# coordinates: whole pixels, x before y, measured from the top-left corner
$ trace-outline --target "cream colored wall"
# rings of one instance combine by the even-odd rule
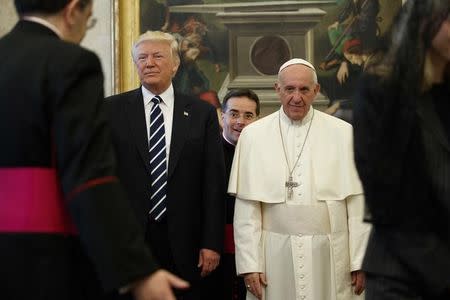
[[[100,58],[105,76],[105,94],[108,96],[113,93],[114,82],[114,68],[113,57],[114,59],[113,50],[114,50],[113,43],[114,39],[113,30],[114,21],[113,4],[114,1],[108,0],[94,0],[93,16],[97,18],[97,20],[95,27],[88,31],[86,36],[82,43],[83,46],[97,53]]]
[[[98,20],[94,28],[89,30],[82,44],[85,47],[97,53],[101,61],[105,77],[104,87],[105,87],[105,95],[111,95],[113,91],[114,66],[113,61],[113,40],[114,42],[113,33],[114,16],[113,9],[113,1],[109,0],[94,0],[94,15]],[[0,37],[7,33],[14,25],[17,21],[17,15],[14,9],[13,0],[0,0]]]
[[[14,0],[0,0],[0,37],[7,33],[17,21],[17,15],[14,8],[13,1]]]

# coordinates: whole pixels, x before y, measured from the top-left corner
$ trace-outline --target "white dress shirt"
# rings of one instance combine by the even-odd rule
[[[164,119],[166,150],[167,165],[168,167],[171,141],[172,127],[173,120],[174,100],[174,91],[172,83],[168,89],[159,95],[163,101],[160,104]],[[143,96],[145,113],[146,125],[148,137],[148,142],[150,139],[150,113],[152,108],[154,104],[150,101],[156,95],[154,94],[143,86],[141,87]]]

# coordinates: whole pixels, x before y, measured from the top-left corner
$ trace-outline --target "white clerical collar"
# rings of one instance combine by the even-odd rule
[[[174,102],[174,91],[172,83],[163,93],[159,94],[164,104],[169,107],[172,107]],[[141,86],[144,101],[144,105],[148,105],[153,97],[157,95],[154,94],[143,86]]]
[[[297,120],[299,121],[292,120],[286,115],[282,106],[281,106],[280,110],[280,114],[282,122],[287,125],[300,126],[302,126],[309,123],[311,121],[313,114],[313,109],[315,109],[311,106],[307,114],[302,120]]]
[[[222,136],[225,140],[225,141],[234,147],[237,145],[233,143],[227,139],[224,133],[225,132],[222,132]]]
[[[61,39],[63,39],[62,35],[58,28],[54,25],[46,20],[36,16],[25,16],[21,19],[28,21],[38,23],[46,27],[52,31]]]

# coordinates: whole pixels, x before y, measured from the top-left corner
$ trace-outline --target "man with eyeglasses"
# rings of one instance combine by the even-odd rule
[[[110,136],[103,110],[103,77],[99,59],[95,54],[78,46],[87,31],[95,22],[91,17],[93,0],[14,0],[20,20],[12,30],[0,40],[0,57],[5,58],[0,65],[0,139],[4,142],[0,150],[0,299],[71,300],[102,299],[102,294],[95,270],[105,289],[131,291],[137,300],[174,299],[170,286],[185,288],[187,283],[159,268],[144,240],[144,235],[139,229],[115,173],[116,168]]]
[[[229,91],[223,99],[221,116],[223,125],[222,140],[224,154],[227,182],[227,186],[236,145],[238,141],[242,129],[257,119],[260,112],[260,102],[258,96],[251,89],[239,89]],[[225,194],[226,210],[225,245],[223,257],[221,263],[213,273],[210,280],[209,291],[217,300],[224,299],[230,299],[241,300],[245,299],[246,289],[241,277],[236,276],[235,257],[234,253],[233,222],[235,198]]]
[[[231,155],[226,158],[228,174],[230,169],[234,153],[234,148],[236,145],[241,132],[244,127],[256,120],[259,115],[260,109],[259,97],[250,89],[239,89],[237,90],[232,90],[226,94],[223,100],[222,105],[223,138],[224,149]],[[232,152],[228,151],[227,145],[232,145]]]

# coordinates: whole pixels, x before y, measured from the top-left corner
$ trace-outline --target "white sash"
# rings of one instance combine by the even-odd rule
[[[290,205],[283,203],[280,204],[262,203],[262,226],[264,230],[282,234],[295,235],[299,234],[312,235],[325,235],[331,233],[331,229],[328,208],[326,203],[319,203],[316,205]]]

